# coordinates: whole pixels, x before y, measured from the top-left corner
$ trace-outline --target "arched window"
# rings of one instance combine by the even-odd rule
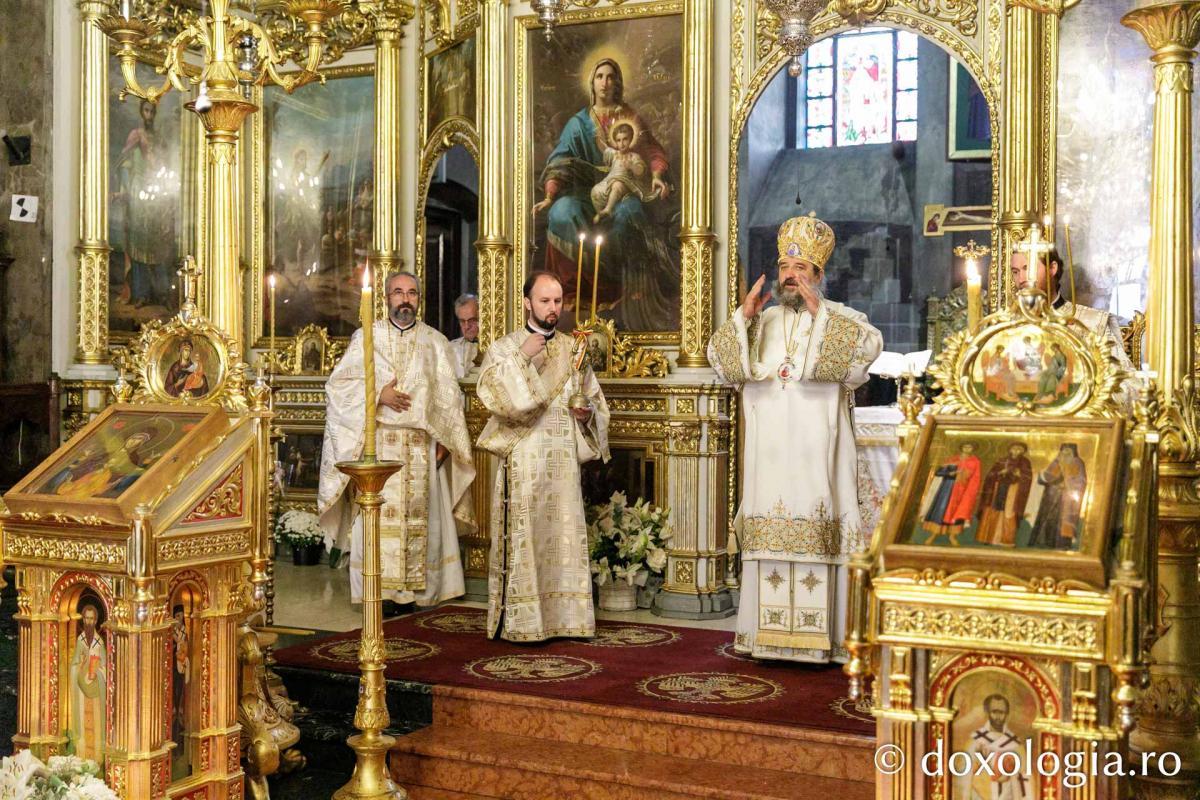
[[[912,33],[882,28],[867,28],[842,34],[815,43],[806,53],[806,67],[798,82],[798,128],[797,147],[810,149],[915,140],[917,134],[918,36]]]

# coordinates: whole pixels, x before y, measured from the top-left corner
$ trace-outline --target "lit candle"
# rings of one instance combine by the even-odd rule
[[[577,328],[582,320],[582,316],[580,313],[582,296],[582,274],[586,236],[586,233],[581,232],[578,237],[577,274],[575,304],[575,310],[576,326]]]
[[[597,314],[597,295],[600,259],[601,248],[603,241],[603,237],[598,235],[595,239],[594,274],[593,278],[591,315],[591,319],[595,321]]]
[[[276,332],[276,276],[273,272],[268,276],[269,290],[269,340],[270,360],[272,375],[274,366],[276,342],[275,340]]]
[[[981,277],[974,258],[969,258],[966,263],[968,330],[973,333],[978,329],[982,315],[981,290]]]
[[[1073,309],[1076,301],[1072,251],[1070,234],[1069,215],[1064,215],[1064,230],[1066,254],[1067,265],[1070,284],[1071,301]]]
[[[366,405],[366,424],[363,457],[364,461],[374,461],[376,457],[376,430],[377,396],[375,386],[375,371],[373,337],[374,309],[370,268],[368,264],[363,273],[363,285],[360,312],[363,334],[364,374]]]

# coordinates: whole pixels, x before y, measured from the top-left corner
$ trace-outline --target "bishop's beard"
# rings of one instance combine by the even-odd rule
[[[777,279],[772,285],[772,294],[778,300],[779,304],[798,312],[805,308],[805,300],[798,287],[781,284]],[[823,294],[819,286],[812,287],[819,300],[823,298]]]

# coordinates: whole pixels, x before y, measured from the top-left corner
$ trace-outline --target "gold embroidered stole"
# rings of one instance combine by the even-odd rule
[[[539,423],[549,406],[560,394],[572,376],[571,357],[571,346],[564,345],[565,337],[559,333],[546,343],[546,361],[537,376],[537,384],[529,387],[539,401],[539,407],[520,422],[509,420],[501,421],[494,415],[491,420],[499,424],[490,434],[486,428],[479,444],[497,455],[507,458],[517,443],[529,435]],[[507,343],[513,348],[510,357],[524,358],[516,342],[511,340]],[[493,344],[500,347],[505,340]],[[486,374],[480,380],[488,380]]]
[[[380,538],[382,575],[381,584],[385,590],[422,592],[426,586],[426,553],[428,542],[429,484],[429,435],[421,429],[386,427],[380,431],[381,458],[400,461],[404,466],[386,484],[383,491],[384,501],[381,511]],[[392,327],[387,330],[388,341],[387,358],[400,391],[412,385],[411,368],[419,344],[416,326],[404,335]]]

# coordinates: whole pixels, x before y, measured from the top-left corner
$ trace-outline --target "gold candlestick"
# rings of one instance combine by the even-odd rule
[[[591,319],[594,320],[597,318],[597,296],[601,248],[603,241],[603,236],[597,235],[595,241],[594,274],[593,281],[592,294]]]
[[[583,296],[582,289],[582,273],[586,238],[586,234],[581,232],[578,237],[577,275],[575,305],[574,309],[577,327],[582,319],[580,312],[581,306],[581,301]]]
[[[377,397],[375,385],[375,371],[373,337],[374,309],[370,265],[363,271],[363,287],[360,310],[364,359],[364,378],[366,403],[365,412],[365,438],[363,454],[363,460],[367,462],[376,461],[376,413]]]
[[[374,460],[373,453],[371,458],[360,461],[336,463],[336,467],[351,478],[356,490],[356,503],[360,506],[363,523],[363,623],[359,647],[360,689],[353,723],[360,733],[349,738],[348,743],[355,753],[356,765],[350,781],[333,795],[333,800],[405,800],[407,793],[391,780],[386,760],[387,754],[395,742],[394,738],[383,733],[390,723],[386,702],[385,647],[383,633],[380,549],[380,513],[383,500],[381,492],[388,479],[403,466],[400,462]]]
[[[276,276],[273,272],[268,276],[269,288],[269,348],[270,354],[269,358],[270,372],[273,378],[274,373],[276,356]]]

